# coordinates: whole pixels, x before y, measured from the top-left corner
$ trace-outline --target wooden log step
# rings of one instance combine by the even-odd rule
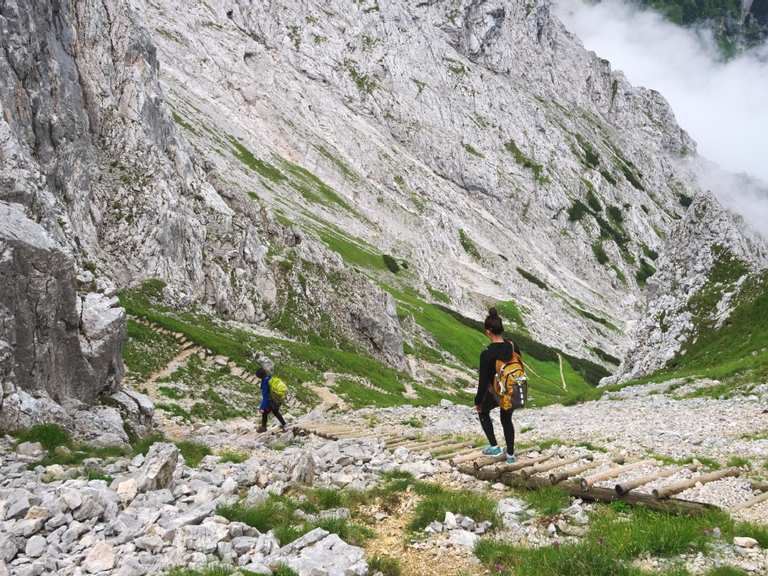
[[[549,476],[550,484],[554,485],[564,481],[571,477],[575,477],[584,472],[599,466],[603,463],[596,460],[583,465],[570,469],[555,473],[551,473]]]
[[[647,465],[653,462],[652,460],[644,460],[614,467],[606,471],[579,480],[582,491],[588,491],[595,483],[617,477],[623,473],[642,466]]]
[[[518,461],[512,464],[500,463],[494,466],[489,466],[476,470],[474,475],[478,478],[484,480],[495,480],[505,475],[513,473],[527,468],[548,460],[555,456],[555,453],[551,453],[532,458],[522,458]]]
[[[502,450],[502,453],[496,456],[487,456],[483,455],[479,458],[472,461],[472,465],[475,470],[479,470],[486,466],[489,466],[500,462],[506,459],[506,452]]]
[[[450,460],[451,465],[456,465],[461,462],[457,462],[458,459],[476,455],[480,453],[481,449],[478,447],[468,447],[468,448],[442,455],[437,457],[438,460]]]
[[[752,490],[764,492],[768,492],[768,482],[753,481],[752,480],[751,485]]]
[[[394,449],[401,446],[410,443],[412,444],[424,441],[423,439],[415,437],[407,438],[402,438],[401,438],[384,443],[388,449]]]
[[[653,490],[653,495],[657,498],[663,499],[684,491],[695,486],[699,483],[704,484],[716,481],[728,477],[738,477],[741,473],[741,469],[734,467],[716,471],[709,473],[700,475],[688,480],[683,480],[664,486],[657,488]]]
[[[441,446],[435,447],[429,450],[430,454],[435,458],[439,455],[455,453],[455,451],[462,449],[468,448],[469,446],[467,442],[455,442]]]
[[[623,501],[629,504],[640,506],[655,510],[680,514],[695,515],[718,508],[712,504],[683,500],[674,498],[658,499],[649,494],[634,492],[619,496],[613,488],[607,488],[592,486],[587,492],[583,492],[579,483],[575,482],[564,482],[559,486],[571,495],[585,500],[609,503],[616,501]],[[507,485],[531,489],[535,489],[550,485],[548,479],[536,478],[530,478],[524,481],[519,475],[507,474],[502,477],[501,481]]]
[[[735,505],[728,510],[733,513],[754,506],[763,502],[768,501],[768,492],[765,492],[753,497],[746,501]]]
[[[547,472],[550,470],[578,462],[584,458],[593,459],[591,455],[586,456],[575,456],[563,459],[559,459],[527,467],[520,471],[521,475],[525,478],[541,473]]]
[[[455,465],[460,465],[468,463],[485,456],[482,453],[482,448],[478,447],[473,450],[469,451],[466,455],[456,457],[451,461]]]
[[[631,480],[616,484],[615,489],[618,495],[623,495],[639,487],[647,484],[659,479],[668,477],[678,472],[680,469],[667,469]]]
[[[425,441],[421,442],[411,447],[407,445],[408,449],[414,451],[427,451],[433,448],[439,447],[444,445],[451,444],[455,443],[455,440],[449,439],[437,439],[439,440]]]

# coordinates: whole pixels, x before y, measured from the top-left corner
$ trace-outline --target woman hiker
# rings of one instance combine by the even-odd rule
[[[267,428],[267,422],[269,414],[272,413],[280,423],[281,428],[285,431],[286,423],[280,412],[280,407],[282,400],[277,393],[273,393],[271,383],[273,378],[262,366],[256,371],[256,376],[261,379],[261,390],[262,398],[260,406],[261,418],[261,425],[257,432],[266,432]]]
[[[502,450],[498,445],[490,412],[499,405],[493,390],[497,361],[507,362],[511,359],[513,352],[520,352],[517,345],[505,340],[502,320],[495,308],[491,308],[484,322],[484,334],[490,339],[490,344],[480,355],[479,378],[478,387],[474,403],[483,430],[490,445],[483,450],[483,454],[497,456],[502,454]],[[500,419],[503,429],[506,446],[506,462],[511,464],[517,460],[514,454],[514,427],[512,421],[512,409],[506,410],[500,408]]]

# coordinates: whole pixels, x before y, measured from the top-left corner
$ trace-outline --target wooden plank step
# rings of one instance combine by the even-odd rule
[[[716,471],[710,473],[697,476],[691,479],[675,482],[671,484],[654,489],[652,494],[657,498],[664,499],[693,487],[700,483],[704,484],[716,481],[728,477],[738,477],[741,473],[741,469],[734,467]]]

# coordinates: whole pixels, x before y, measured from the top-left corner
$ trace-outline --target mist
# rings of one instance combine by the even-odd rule
[[[723,203],[741,214],[764,235],[768,237],[768,122],[768,45],[751,50],[729,61],[723,61],[711,32],[705,29],[689,30],[670,23],[654,12],[640,9],[620,0],[607,0],[594,4],[581,0],[557,0],[555,12],[568,29],[581,39],[586,48],[609,60],[614,69],[621,70],[632,84],[656,89],[670,102],[678,122],[697,142],[699,154],[716,163],[725,170],[713,177],[711,170],[700,170],[700,185],[715,192]]]

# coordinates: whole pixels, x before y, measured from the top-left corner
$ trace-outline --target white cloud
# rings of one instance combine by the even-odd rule
[[[768,46],[753,50],[727,62],[721,60],[711,34],[704,30],[693,31],[671,24],[653,12],[640,10],[621,0],[607,0],[594,4],[581,0],[558,0],[555,12],[569,30],[577,35],[588,49],[611,61],[613,67],[623,71],[631,83],[655,89],[662,93],[671,104],[680,125],[690,133],[698,145],[698,152],[732,173],[744,173],[768,183]],[[768,223],[758,221],[754,214],[768,214],[768,204],[756,208],[755,203],[767,203],[768,196],[756,186],[744,187],[744,178],[728,179],[721,174],[718,178],[706,178],[701,185],[720,187],[714,190],[726,204],[737,210],[768,236]]]

